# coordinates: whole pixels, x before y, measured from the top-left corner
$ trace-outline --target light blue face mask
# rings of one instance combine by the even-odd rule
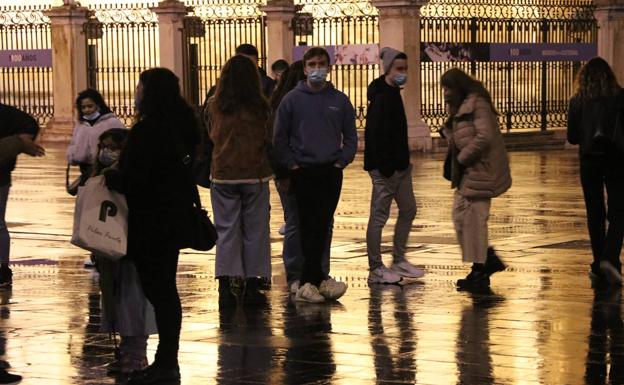
[[[107,148],[103,148],[100,152],[98,158],[99,161],[103,166],[108,167],[112,165],[119,160],[119,152],[114,151]]]
[[[407,75],[404,73],[397,73],[399,74],[395,75],[394,80],[395,85],[399,86],[399,87],[407,83]]]
[[[320,69],[313,70],[309,72],[308,76],[309,82],[315,85],[320,85],[325,84],[328,73],[328,69],[326,68],[318,68]]]
[[[96,118],[100,117],[100,112],[98,111],[96,111],[88,115],[83,115],[83,118],[86,120],[92,121],[98,119]]]

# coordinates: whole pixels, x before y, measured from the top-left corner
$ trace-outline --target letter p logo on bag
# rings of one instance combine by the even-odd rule
[[[106,200],[102,202],[100,209],[99,220],[102,222],[106,222],[106,220],[108,216],[113,217],[117,214],[117,206],[112,202],[108,200]]]

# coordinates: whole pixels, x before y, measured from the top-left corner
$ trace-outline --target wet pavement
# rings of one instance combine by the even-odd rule
[[[490,238],[510,269],[493,277],[490,293],[456,292],[454,282],[467,273],[468,266],[462,265],[450,218],[452,191],[442,176],[442,155],[414,155],[414,187],[419,209],[410,239],[408,258],[428,271],[421,285],[368,287],[364,237],[368,213],[370,182],[359,157],[346,171],[342,197],[337,211],[332,249],[332,275],[348,284],[349,290],[339,303],[323,305],[298,305],[288,299],[280,257],[282,240],[278,233],[282,214],[277,195],[272,191],[272,244],[274,281],[268,304],[248,309],[232,309],[219,312],[214,274],[214,253],[182,252],[178,276],[184,314],[180,353],[182,384],[543,384],[624,383],[624,333],[622,324],[620,291],[594,294],[587,276],[590,253],[575,151],[511,153],[514,185],[506,195],[493,201]],[[98,333],[99,299],[97,274],[82,267],[88,253],[69,245],[74,199],[64,192],[64,159],[61,147],[50,147],[45,159],[20,158],[6,213],[12,235],[13,290],[0,292],[0,351],[13,372],[24,375],[23,384],[111,384],[124,382],[106,375],[105,364],[113,358],[113,347],[107,335]],[[392,229],[389,225],[383,243],[390,250]],[[157,339],[151,338],[149,348],[151,360]],[[209,202],[207,189],[202,191],[203,201]]]

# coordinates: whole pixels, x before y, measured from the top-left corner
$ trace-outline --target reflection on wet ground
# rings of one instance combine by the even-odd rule
[[[291,302],[286,293],[280,258],[282,238],[276,233],[281,223],[281,210],[276,193],[272,195],[272,217],[274,285],[266,303],[245,309],[219,309],[213,272],[214,254],[182,253],[178,279],[184,310],[180,360],[184,384],[548,384],[618,384],[624,381],[624,343],[620,292],[593,293],[586,273],[591,258],[586,234],[583,203],[577,173],[575,152],[512,153],[514,186],[508,194],[494,201],[491,222],[491,241],[511,268],[493,278],[491,291],[478,293],[456,292],[454,282],[468,271],[461,265],[450,218],[451,190],[441,176],[442,160],[439,155],[414,155],[414,186],[419,209],[411,237],[408,258],[428,271],[421,285],[368,287],[364,238],[371,184],[359,158],[346,172],[343,193],[336,217],[332,255],[332,275],[349,284],[349,290],[338,304],[302,305]],[[82,267],[87,254],[69,245],[74,200],[64,192],[64,163],[61,149],[52,147],[44,160],[21,159],[15,175],[7,215],[13,239],[14,288],[0,293],[0,352],[13,371],[25,376],[23,384],[111,384],[124,382],[106,376],[105,364],[113,358],[113,347],[108,336],[97,333],[99,320],[99,297],[96,274]],[[383,236],[389,251],[391,231]],[[156,345],[154,338],[150,342],[150,358]],[[201,191],[207,202],[209,191]]]

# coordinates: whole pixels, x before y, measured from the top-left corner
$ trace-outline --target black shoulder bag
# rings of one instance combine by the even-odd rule
[[[189,248],[200,251],[207,251],[211,249],[215,246],[218,237],[216,229],[209,216],[206,210],[202,207],[200,195],[192,172],[192,157],[184,150],[180,138],[176,137],[175,141],[178,149],[178,154],[185,154],[181,159],[182,166],[184,167],[186,178],[189,186],[192,186],[193,204],[190,214],[189,221],[189,231],[184,240],[181,241],[180,248]]]

